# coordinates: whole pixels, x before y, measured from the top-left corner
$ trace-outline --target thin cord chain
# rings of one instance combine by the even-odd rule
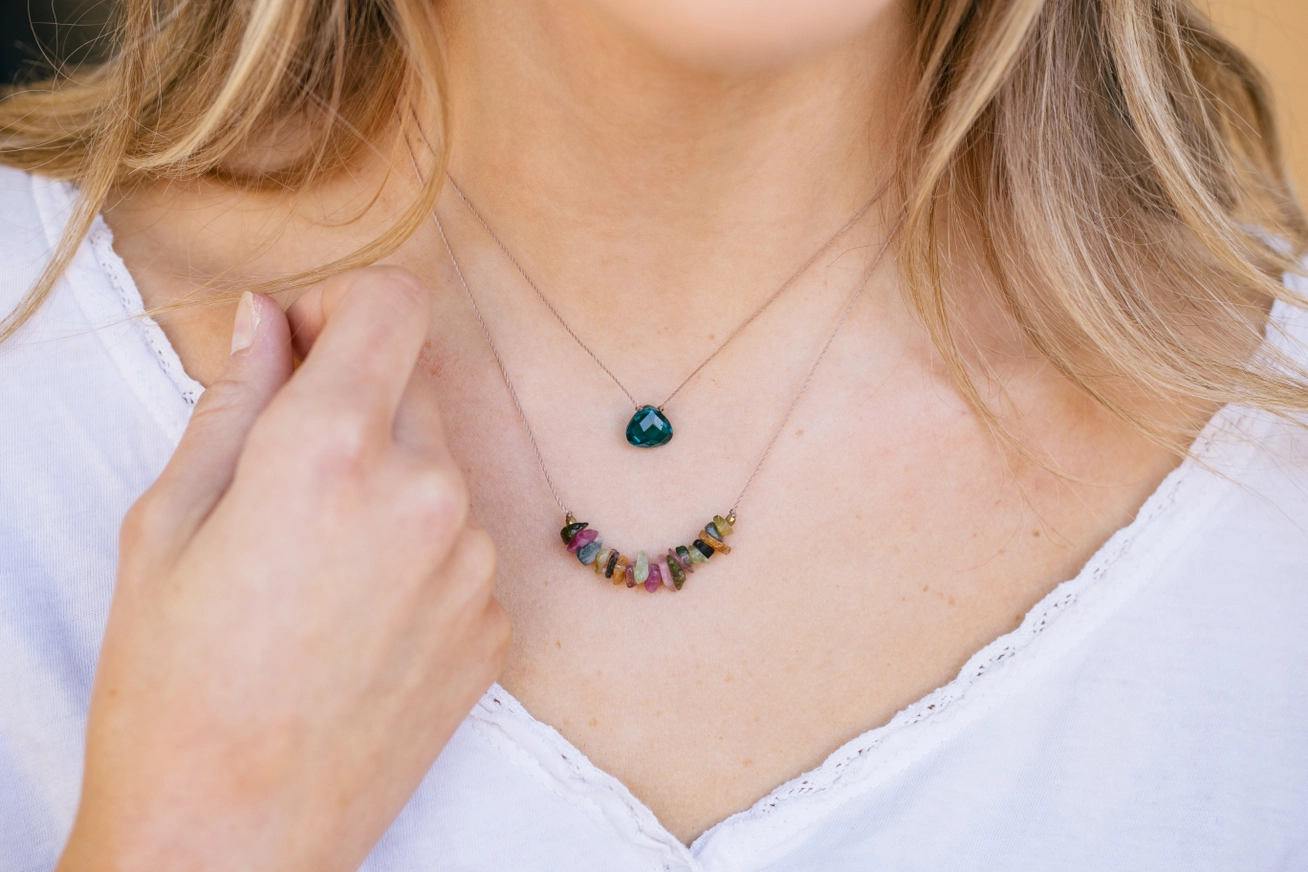
[[[798,392],[785,413],[745,484],[730,509],[730,517],[734,517],[750,487],[754,482],[793,413],[810,384],[819,366],[861,294],[880,264],[902,223],[902,218],[895,225],[866,274],[849,299],[834,329],[827,339],[809,370]]]
[[[527,419],[504,362],[492,338],[487,324],[477,304],[450,244],[438,215],[433,209],[432,216],[458,277],[475,312],[489,347],[498,365],[511,398],[526,432],[546,482],[558,506],[566,515],[569,511],[563,503],[549,474],[537,441]]]
[[[728,516],[733,522],[746,494],[756,479],[808,387],[821,363],[863,291],[884,258],[903,223],[902,215],[882,245],[876,257],[845,305],[837,322],[808,371],[799,389],[775,430],[730,510]],[[531,445],[544,479],[557,505],[566,516],[569,512],[561,499],[549,473],[540,448],[492,335],[454,253],[438,214],[433,208],[432,217],[458,278],[473,309]],[[411,147],[409,151],[417,177],[421,180],[422,175]],[[884,188],[863,212],[884,193]]]
[[[843,237],[881,198],[891,185],[887,181],[864,206],[860,209],[819,249],[784,282],[750,315],[729,334],[657,407],[660,411],[723,350],[776,300],[825,253]],[[569,335],[613,381],[638,410],[641,406],[634,396],[567,323],[502,240],[483,217],[452,176],[446,171],[446,177],[455,192],[551,314]]]

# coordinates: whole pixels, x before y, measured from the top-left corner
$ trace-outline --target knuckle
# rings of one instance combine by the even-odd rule
[[[356,416],[344,414],[304,416],[299,425],[302,429],[299,449],[308,467],[309,474],[321,481],[356,480],[363,477],[376,450],[367,424]]]
[[[495,545],[489,534],[479,528],[467,528],[461,535],[458,542],[455,563],[461,582],[476,593],[489,596],[493,589],[497,564],[497,555]]]
[[[120,530],[120,542],[124,551],[132,550],[146,544],[156,542],[168,535],[172,527],[172,513],[166,509],[163,502],[156,493],[147,491],[125,514]]]
[[[247,393],[243,385],[229,378],[220,378],[207,387],[192,413],[190,424],[192,428],[215,417],[220,418],[247,403]]]
[[[450,468],[433,468],[411,478],[406,501],[406,510],[416,516],[425,528],[441,531],[455,531],[463,526],[467,517],[469,497],[466,484],[461,475]]]
[[[469,571],[486,580],[493,580],[497,567],[497,552],[491,536],[484,530],[480,528],[467,530],[465,542],[468,550]]]
[[[351,290],[368,293],[378,297],[386,308],[398,317],[412,318],[423,315],[430,308],[430,297],[413,274],[399,266],[375,265],[358,269],[352,276]]]

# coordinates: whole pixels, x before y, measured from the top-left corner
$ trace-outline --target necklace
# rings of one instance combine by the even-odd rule
[[[634,447],[651,448],[665,445],[673,438],[674,430],[666,412],[666,405],[723,350],[776,300],[827,251],[846,234],[881,197],[889,185],[884,186],[805,262],[784,281],[774,292],[743,321],[658,404],[642,404],[568,324],[507,246],[480,213],[452,176],[446,171],[446,178],[454,191],[558,323],[628,398],[635,410],[626,427],[625,436],[628,443]]]
[[[528,438],[545,481],[564,516],[564,525],[559,533],[566,548],[580,563],[617,585],[625,583],[628,588],[642,587],[651,594],[665,586],[670,592],[681,590],[689,574],[716,554],[728,554],[732,549],[724,542],[733,532],[741,502],[758,475],[826,354],[868,282],[879,266],[902,223],[902,218],[895,224],[869,268],[848,299],[834,328],[828,336],[747,480],[726,515],[715,515],[688,545],[668,547],[666,553],[638,551],[633,559],[614,548],[605,548],[598,531],[569,511],[559,496],[504,362],[451,246],[438,214],[433,209],[432,216],[457,276],[472,306]]]

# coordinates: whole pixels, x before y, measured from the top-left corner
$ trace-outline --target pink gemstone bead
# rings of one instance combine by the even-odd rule
[[[671,571],[665,565],[663,568],[663,584],[672,592],[676,591],[675,583]]]
[[[693,572],[689,565],[689,561],[684,561],[677,555],[673,549],[669,548],[666,560],[666,562],[670,564],[675,562],[687,575]],[[670,579],[671,574],[669,571],[668,575]]]
[[[578,533],[567,546],[568,551],[574,553],[583,546],[595,540],[598,536],[598,532],[592,528],[587,528]]]
[[[628,588],[634,587],[636,583],[635,579],[634,566],[629,564],[625,570],[625,581]]]
[[[662,573],[660,565],[657,562],[650,565],[650,573],[649,577],[645,583],[645,588],[648,592],[652,593],[656,591],[662,582]]]

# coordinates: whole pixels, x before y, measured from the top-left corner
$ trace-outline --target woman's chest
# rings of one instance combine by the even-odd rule
[[[862,378],[817,380],[774,445],[739,505],[730,551],[698,565],[679,592],[616,586],[569,555],[559,537],[562,515],[549,496],[551,482],[565,505],[625,555],[658,554],[689,540],[714,514],[725,514],[754,470],[775,420],[752,420],[748,404],[721,398],[707,427],[689,413],[675,439],[687,443],[678,454],[628,451],[602,422],[621,423],[621,406],[610,415],[582,404],[571,424],[551,417],[544,405],[522,402],[545,464],[542,471],[512,401],[496,395],[495,372],[466,378],[443,398],[453,450],[465,463],[476,512],[496,538],[500,554],[500,596],[513,620],[516,641],[502,683],[536,717],[556,728],[600,768],[618,778],[684,842],[822,761],[830,752],[953,678],[971,655],[1018,624],[1029,608],[1077,570],[1114,530],[1124,525],[1173,464],[1129,444],[1087,439],[1095,458],[1075,457],[1069,444],[1063,458],[1084,468],[1106,458],[1089,487],[1042,473],[1014,470],[971,414],[907,390],[870,391]],[[721,437],[732,422],[741,422],[739,439]]]

